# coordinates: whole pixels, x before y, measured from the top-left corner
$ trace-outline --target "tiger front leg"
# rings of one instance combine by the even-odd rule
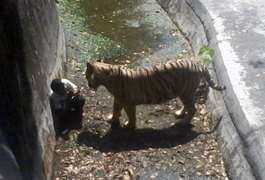
[[[130,106],[125,106],[124,108],[129,120],[127,120],[129,121],[125,124],[124,129],[131,130],[135,129],[136,127],[136,106],[134,105],[128,105]]]
[[[111,120],[109,120],[110,125],[111,123],[112,128],[118,128],[122,127],[120,125],[119,117],[120,119],[122,108],[123,110],[123,107],[120,102],[116,99],[114,99],[113,112],[113,114]]]

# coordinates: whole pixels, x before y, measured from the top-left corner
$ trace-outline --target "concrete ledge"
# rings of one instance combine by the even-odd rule
[[[222,118],[221,123],[218,130],[221,147],[228,169],[231,179],[262,179],[265,175],[265,163],[264,108],[264,102],[264,95],[264,84],[261,77],[262,71],[256,67],[265,68],[265,63],[263,58],[265,55],[261,49],[261,47],[265,49],[264,36],[265,28],[254,23],[256,21],[261,23],[265,20],[260,19],[265,13],[265,7],[261,6],[262,2],[258,0],[254,2],[240,1],[235,0],[218,2],[211,0],[157,0],[168,14],[172,20],[189,40],[196,56],[202,45],[209,45],[217,54],[213,64],[216,72],[211,74],[216,75],[219,83],[227,86],[227,91],[222,94],[211,91],[207,104],[216,119]],[[243,30],[238,27],[244,23],[250,27],[259,26],[259,33],[250,30],[250,28]],[[239,35],[235,35],[243,32],[248,37],[250,33],[258,44],[250,43],[249,39]],[[258,96],[252,95],[251,89],[245,87],[246,84],[253,85],[255,89],[262,90],[257,92]],[[257,71],[254,71],[247,66],[255,64]],[[259,56],[248,51],[253,50],[260,51]],[[256,37],[262,38],[263,43],[258,39]],[[253,79],[248,79],[247,73]],[[254,78],[255,72],[258,78]],[[262,100],[257,100],[259,96]],[[244,60],[241,65],[241,60]]]

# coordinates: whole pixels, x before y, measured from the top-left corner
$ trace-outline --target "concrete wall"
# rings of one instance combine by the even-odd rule
[[[189,40],[193,49],[195,55],[197,55],[200,48],[204,45],[209,45],[209,47],[215,50],[216,54],[213,64],[215,70],[212,74],[216,80],[218,79],[220,84],[229,85],[222,80],[230,78],[217,78],[219,76],[226,77],[227,73],[224,67],[223,62],[216,37],[216,32],[212,22],[212,18],[203,5],[199,0],[156,0],[164,9],[168,14],[172,20],[182,32]],[[218,129],[219,138],[222,150],[228,170],[229,176],[233,179],[255,179],[251,168],[247,158],[245,156],[244,145],[231,119],[222,96],[221,93],[211,91],[207,105],[210,111],[213,112],[213,117],[217,120],[222,119]]]
[[[51,175],[52,160],[55,140],[52,117],[48,98],[50,90],[49,85],[52,78],[62,76],[63,68],[62,63],[65,59],[65,49],[64,36],[60,28],[55,0],[4,0],[0,2],[0,33],[1,37],[0,44],[0,51],[1,59],[0,64],[1,104],[2,104],[0,113],[5,112],[5,116],[1,116],[0,127],[15,157],[20,169],[23,178],[28,179],[49,179]]]

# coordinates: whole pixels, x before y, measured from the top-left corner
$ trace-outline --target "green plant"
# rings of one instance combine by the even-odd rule
[[[208,67],[211,62],[212,64],[212,61],[215,55],[215,51],[213,49],[209,48],[209,46],[207,45],[205,45],[201,47],[198,54],[199,54],[199,55],[202,59],[203,64]]]

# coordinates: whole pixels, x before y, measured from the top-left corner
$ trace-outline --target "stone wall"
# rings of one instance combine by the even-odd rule
[[[23,178],[28,179],[50,179],[52,168],[52,160],[55,143],[55,138],[52,117],[49,102],[50,83],[52,78],[62,76],[63,68],[62,63],[65,59],[65,46],[63,33],[60,28],[56,5],[54,0],[3,0],[0,4],[0,33],[1,37],[0,44],[0,51],[1,59],[0,64],[1,68],[0,73],[1,95],[1,113],[5,111],[5,116],[1,116],[0,127],[18,163]]]
[[[218,76],[227,76],[226,71],[224,67],[223,62],[216,37],[216,32],[212,22],[212,18],[203,5],[199,0],[157,0],[157,1],[169,15],[172,20],[182,32],[185,37],[190,41],[195,57],[198,53],[201,46],[206,45],[215,50],[216,56],[213,62],[215,72],[210,72],[217,82],[217,78],[220,84],[227,84],[222,81],[223,78],[218,78]],[[213,118],[216,120],[221,120],[218,130],[219,138],[222,150],[228,170],[229,176],[233,179],[255,179],[249,163],[244,154],[244,145],[231,119],[224,102],[221,93],[210,91],[209,99],[207,102],[207,106],[210,111],[213,112]]]

